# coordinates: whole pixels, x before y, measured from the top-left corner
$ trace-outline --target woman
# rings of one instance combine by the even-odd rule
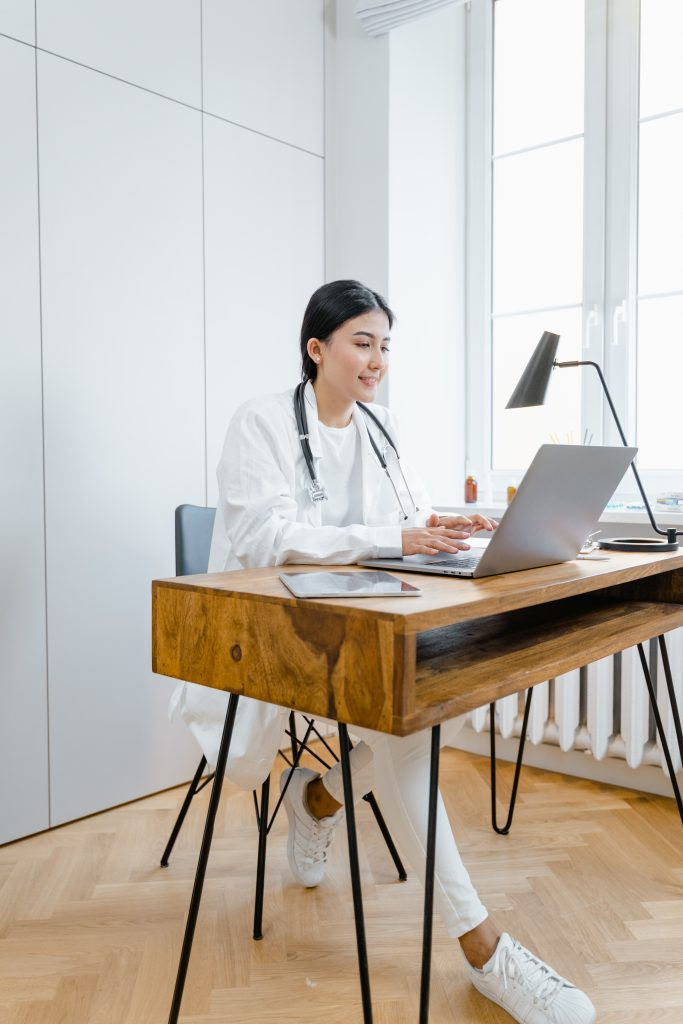
[[[388,439],[398,437],[395,419],[387,408],[373,407],[374,419],[358,403],[372,403],[388,367],[393,314],[382,297],[355,281],[338,281],[319,287],[308,304],[301,329],[302,384],[299,391],[250,400],[237,411],[230,425],[218,470],[219,496],[209,567],[210,571],[295,563],[352,563],[362,558],[452,552],[468,548],[467,538],[477,531],[495,529],[496,523],[481,516],[437,516],[417,478],[408,468],[401,469]],[[460,857],[444,807],[439,796],[434,900],[450,935],[458,939],[472,981],[478,990],[525,1024],[590,1024],[596,1017],[590,999],[505,933],[500,934],[480,901]],[[429,735],[425,732],[403,739],[358,728],[353,731],[360,739],[351,754],[354,791],[359,797],[373,788],[397,845],[419,879],[424,879],[429,769]],[[322,775],[307,769],[295,768],[284,801],[290,824],[288,855],[294,877],[307,887],[322,881],[328,847],[344,809],[340,765]],[[269,773],[284,736],[287,710],[242,698],[238,707],[227,771],[233,782],[249,790],[258,786]],[[210,763],[215,763],[226,709],[226,695],[202,687],[182,686],[175,699]],[[441,730],[446,743],[460,724],[455,722]],[[382,467],[376,451],[384,449],[389,477]],[[311,446],[306,459],[301,443]]]

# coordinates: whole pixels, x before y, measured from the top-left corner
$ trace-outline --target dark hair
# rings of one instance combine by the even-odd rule
[[[396,317],[382,296],[355,280],[338,280],[324,285],[317,289],[311,297],[304,314],[300,337],[300,345],[302,364],[302,379],[314,381],[317,374],[317,365],[311,358],[307,351],[308,340],[315,337],[324,342],[339,327],[348,320],[375,309],[380,309],[386,314],[391,328]]]

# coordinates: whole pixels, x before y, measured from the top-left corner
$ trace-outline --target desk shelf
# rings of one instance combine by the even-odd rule
[[[617,652],[683,625],[683,605],[679,604],[578,597],[499,615],[495,615],[423,633],[417,636],[414,705],[405,722],[412,731],[474,709]]]

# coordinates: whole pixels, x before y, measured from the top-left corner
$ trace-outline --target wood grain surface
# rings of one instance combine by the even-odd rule
[[[318,608],[314,612],[302,602],[262,602],[225,592],[157,586],[153,594],[153,669],[157,673],[248,696],[334,720],[365,725],[381,731],[392,731],[395,700],[401,704],[405,682],[404,669],[415,662],[405,661],[404,652],[413,655],[414,648],[403,635],[396,636],[389,620],[360,613],[341,615],[334,609]]]
[[[465,620],[570,597],[665,574],[670,578],[658,582],[671,596],[642,594],[645,600],[683,601],[683,551],[657,553],[609,552],[606,561],[575,560],[554,565],[473,580],[397,571],[391,574],[422,588],[422,596],[414,598],[346,598],[297,600],[278,579],[281,572],[344,571],[364,572],[368,570],[354,566],[291,565],[181,577],[156,581],[155,585],[187,587],[240,594],[262,603],[300,604],[310,608],[333,608],[342,616],[358,611],[380,617],[388,616],[395,624],[395,629],[414,633]]]
[[[413,731],[471,710],[647,640],[653,635],[683,626],[683,605],[646,602],[616,603],[578,598],[460,624],[423,634],[418,637],[415,709],[410,720],[402,723]]]
[[[279,582],[280,567],[154,581],[153,587],[153,671],[350,724],[405,735],[623,649],[683,624],[683,553],[618,553],[611,554],[609,562],[574,562],[477,580],[400,573],[423,588],[421,598],[361,598],[298,600]],[[319,571],[319,566],[295,566],[294,571]]]
[[[680,823],[673,800],[525,767],[511,835],[495,836],[486,819],[491,797],[488,759],[445,748],[441,756],[441,792],[474,885],[499,929],[508,931],[587,992],[597,1008],[599,1024],[679,1024],[683,1019],[683,915]],[[185,794],[184,786],[0,847],[0,1021],[4,1024],[164,1024],[168,1013],[208,800],[206,789],[194,800],[167,868],[159,868],[159,857]],[[225,780],[181,1014],[182,1024],[356,1024],[362,1019],[346,837],[343,824],[330,847],[326,880],[316,889],[304,890],[293,881],[287,862],[287,817],[277,815],[268,843],[263,942],[251,940],[257,836],[252,796]],[[368,806],[360,800],[357,810],[361,869],[375,1024],[413,1024],[417,1021],[423,888],[412,869],[401,884]],[[512,1024],[511,1017],[472,988],[458,946],[435,917],[430,1024]],[[501,813],[509,795],[515,765],[498,763]],[[271,785],[271,793],[286,762],[278,760]]]

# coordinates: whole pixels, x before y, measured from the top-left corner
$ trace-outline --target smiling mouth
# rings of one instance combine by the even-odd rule
[[[375,377],[359,377],[360,381],[366,384],[375,384],[379,383],[379,378]]]

